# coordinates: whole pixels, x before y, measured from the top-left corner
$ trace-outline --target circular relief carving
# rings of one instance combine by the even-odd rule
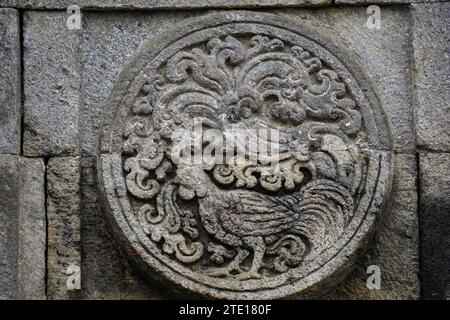
[[[356,251],[362,246],[369,235],[390,183],[390,153],[390,135],[385,119],[371,88],[358,68],[354,59],[318,34],[285,18],[268,14],[235,11],[206,16],[178,27],[146,46],[123,71],[108,101],[100,140],[99,163],[99,181],[106,213],[116,239],[145,274],[210,297],[227,298],[277,298],[300,293],[324,283],[335,282],[353,261]],[[240,140],[230,149],[225,146],[231,132],[247,139],[262,131],[269,134],[257,138],[258,146],[277,145],[269,154],[249,147]],[[213,161],[179,159],[180,150],[203,155],[210,146],[215,146]],[[232,153],[225,161],[218,161],[218,153]],[[200,136],[202,143],[190,144],[191,139]]]

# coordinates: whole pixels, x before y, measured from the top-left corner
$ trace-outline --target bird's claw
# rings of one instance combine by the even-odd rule
[[[231,272],[236,271],[240,273],[242,272],[242,269],[238,266],[228,266],[226,267],[215,268],[210,270],[209,270],[205,273],[208,273],[206,274],[212,277],[223,277],[234,276]]]

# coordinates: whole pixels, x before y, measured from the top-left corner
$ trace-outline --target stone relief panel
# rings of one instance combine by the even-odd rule
[[[150,2],[143,0],[127,7],[119,3],[82,2],[82,28],[69,30],[65,1],[2,1],[0,12],[0,38],[7,41],[0,48],[1,65],[15,80],[0,82],[5,102],[0,122],[0,160],[3,169],[0,187],[0,272],[1,299],[156,299],[177,297],[236,298],[381,299],[443,299],[449,297],[446,254],[448,197],[446,130],[446,68],[445,53],[448,1],[396,1],[402,5],[383,5],[381,29],[367,29],[367,6],[335,5],[346,1],[315,1],[321,8],[301,8],[303,4],[272,6],[263,12],[225,11],[218,7],[235,7],[238,2],[252,10],[274,1],[223,1],[211,11],[202,1]],[[369,286],[370,267],[379,267],[381,287]],[[79,288],[68,286],[70,267],[79,267]],[[251,149],[255,140],[262,148]],[[159,2],[170,10],[159,10]]]
[[[228,12],[190,21],[148,44],[122,72],[107,103],[98,159],[100,184],[106,213],[117,240],[144,273],[196,293],[219,298],[276,298],[297,294],[322,284],[332,282],[352,264],[356,253],[370,234],[390,183],[390,134],[382,111],[368,81],[351,61],[351,56],[318,34],[284,18],[266,14],[242,12]],[[184,162],[174,159],[175,147],[188,145],[182,132],[191,132],[199,125],[204,139],[209,128],[221,133],[226,142],[228,132],[276,131],[279,135],[278,170],[270,172],[267,159],[237,142],[231,162]],[[247,158],[254,156],[258,161],[243,164],[235,160],[239,154]],[[271,138],[266,136],[262,143],[269,143]]]

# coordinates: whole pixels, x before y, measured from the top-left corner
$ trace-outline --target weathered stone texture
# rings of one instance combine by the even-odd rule
[[[330,40],[285,16],[244,11],[227,11],[203,16],[169,30],[153,43],[148,43],[136,58],[124,68],[108,100],[104,113],[98,160],[98,182],[106,216],[116,240],[146,277],[165,282],[169,288],[183,289],[198,295],[220,298],[261,299],[288,297],[307,292],[315,285],[334,284],[353,262],[373,229],[375,218],[391,186],[391,154],[370,148],[390,148],[387,121],[363,72],[355,64],[351,54],[329,44]],[[261,128],[278,128],[284,135],[283,145],[288,145],[298,153],[282,152],[279,169],[268,178],[265,173],[269,165],[262,163],[227,162],[226,168],[218,161],[206,168],[198,164],[178,162],[171,151],[181,146],[170,136],[189,126],[195,118],[204,120],[210,127],[225,131],[233,125],[239,128],[252,128],[257,121]],[[356,137],[367,137],[366,147],[360,147]],[[323,78],[324,86],[318,89],[315,79]],[[240,138],[248,137],[249,131],[240,131]],[[185,147],[190,143],[185,139],[181,144]],[[297,92],[292,96],[286,93],[290,90]]]
[[[17,6],[17,4],[18,0],[0,0],[0,7],[8,7],[13,8]]]
[[[446,0],[335,0],[334,3],[339,4],[347,4],[352,5],[350,4],[360,5],[381,4],[399,4],[420,3],[424,3],[439,2],[448,1]]]
[[[450,51],[449,47],[450,41],[450,1],[445,3],[423,4],[412,4],[413,22],[414,71],[415,99],[415,114],[418,146],[426,149],[450,151]]]
[[[78,30],[69,30],[66,25],[67,15],[63,12],[51,12],[29,11],[24,13],[24,93],[25,97],[24,108],[24,133],[23,150],[25,155],[34,156],[67,155],[75,155],[79,153],[79,112],[81,101],[81,69],[82,57],[80,49],[81,35]]]
[[[419,238],[419,220],[417,204],[418,197],[417,190],[417,167],[415,155],[407,154],[396,154],[393,182],[390,200],[381,216],[369,250],[360,257],[352,274],[336,289],[323,297],[331,299],[420,299]],[[369,276],[366,272],[369,265],[376,265],[380,267],[381,275],[381,290],[371,289],[366,288],[366,281]]]
[[[123,67],[137,50],[147,41],[153,38],[168,26],[192,16],[200,15],[198,12],[142,13],[89,13],[84,14],[85,25],[84,34],[84,47],[83,96],[84,105],[82,111],[81,149],[83,154],[92,157],[96,155],[99,129],[102,119],[102,112],[107,100],[110,91]]]
[[[368,30],[364,25],[367,18],[365,8],[341,8],[324,8],[320,10],[293,9],[276,11],[304,23],[308,23],[333,39],[337,35],[344,41],[337,45],[346,47],[357,54],[361,65],[367,70],[392,126],[395,149],[399,151],[413,151],[415,146],[410,86],[411,80],[409,71],[412,58],[412,52],[410,44],[410,19],[408,11],[401,7],[383,7],[383,30]],[[175,12],[153,13],[97,13],[89,12],[84,14],[85,23],[84,36],[84,47],[85,61],[83,85],[84,103],[82,115],[81,145],[84,155],[94,156],[97,150],[97,137],[102,111],[107,97],[124,65],[143,44],[174,23],[198,13]],[[390,290],[388,294],[391,297],[397,296],[417,298],[416,269],[414,269],[404,281],[411,284],[402,296],[399,288],[402,276],[387,273],[386,277],[390,277],[385,284]],[[402,198],[397,205],[403,209],[412,223],[415,212],[412,204]],[[94,288],[102,285],[100,281],[93,285],[89,294],[100,296],[102,291]],[[89,230],[93,223],[85,223],[83,234],[89,234],[94,239],[94,230]],[[395,270],[404,268],[407,263],[402,261]],[[91,265],[95,264],[94,255],[92,255]],[[91,246],[92,242],[86,242],[86,246]],[[89,271],[84,275],[89,278]],[[109,281],[105,276],[104,283]],[[86,215],[87,218],[95,215]],[[416,259],[416,255],[410,258]],[[411,246],[415,245],[413,240]]]
[[[390,7],[383,10],[384,18],[382,30],[368,30],[365,26],[366,17],[365,8],[343,8],[324,8],[320,10],[293,9],[277,10],[278,13],[287,14],[289,18],[310,24],[333,39],[337,34],[343,42],[337,44],[348,48],[357,54],[373,82],[379,98],[387,113],[393,134],[394,149],[398,151],[414,151],[415,141],[410,85],[411,81],[409,69],[412,57],[410,42],[410,21],[408,11],[403,8]],[[84,104],[82,114],[81,147],[84,154],[94,156],[97,150],[97,139],[98,129],[101,122],[101,113],[108,96],[120,71],[133,54],[147,41],[153,38],[174,23],[201,13],[176,12],[172,13],[111,13],[85,13],[84,47],[85,63],[83,78],[83,96]]]
[[[46,287],[45,283],[46,267],[45,259],[46,245],[46,219],[44,183],[45,167],[43,160],[34,158],[26,158],[22,157],[19,161],[21,174],[20,175],[20,212],[18,224],[19,225],[18,270],[18,299],[45,299],[45,291]]]
[[[19,210],[17,201],[11,201],[16,198],[19,193],[19,187],[17,171],[18,163],[17,157],[9,155],[0,155],[0,244],[0,273],[2,276],[0,283],[0,299],[13,299],[17,297],[17,268],[18,228]]]
[[[289,6],[312,6],[330,4],[332,0],[172,0],[168,1],[164,0],[101,0],[80,0],[75,2],[68,0],[18,0],[18,7],[27,8],[65,9],[74,3],[82,8],[105,9],[118,9],[122,10],[129,9],[169,9],[167,8],[180,9],[207,8],[249,8],[266,7]]]
[[[382,8],[382,28],[378,30],[371,30],[366,27],[367,16],[365,7],[329,7],[318,10],[280,10],[281,13],[288,13],[290,17],[298,20],[302,23],[310,23],[322,33],[335,41],[337,45],[345,48],[354,53],[357,59],[354,63],[362,65],[368,76],[386,113],[392,131],[393,149],[397,152],[409,152],[415,149],[415,139],[413,113],[411,105],[412,99],[410,70],[412,58],[412,51],[410,43],[411,24],[409,13],[406,7],[394,6]]]
[[[44,165],[42,159],[29,159],[11,155],[0,155],[0,272],[1,276],[0,283],[0,299],[45,299],[45,241],[46,237],[45,216]]]
[[[47,291],[49,299],[65,299],[78,297],[79,290],[69,290],[67,284],[68,278],[71,273],[70,269],[81,267],[80,236],[80,161],[79,157],[59,157],[50,159],[47,169],[47,176],[48,186],[47,190],[48,200],[47,206],[48,224],[48,251],[47,262],[48,274]]]
[[[450,154],[446,153],[422,153],[419,158],[420,162],[419,176],[420,182],[420,212],[422,281],[423,297],[427,299],[443,299],[449,296],[450,288],[450,179],[449,175],[450,171]]]
[[[302,7],[323,6],[335,4],[353,4],[358,5],[381,4],[404,4],[415,3],[442,2],[447,0],[333,0],[236,0],[172,0],[168,1],[164,0],[103,0],[79,0],[75,2],[68,0],[0,0],[0,7],[14,7],[30,9],[66,9],[71,5],[75,4],[84,9],[112,9],[116,10],[139,9],[178,9],[215,8],[249,8],[280,7],[284,6],[289,7]]]
[[[267,7],[281,19],[287,17],[329,38],[336,46],[352,53],[356,58],[350,62],[361,66],[385,111],[392,135],[392,150],[396,152],[391,197],[381,214],[368,250],[361,252],[352,272],[336,288],[334,282],[318,293],[306,294],[304,298],[335,299],[450,299],[450,109],[449,31],[450,3],[444,0],[194,0],[105,0],[0,0],[0,17],[0,299],[44,299],[47,285],[48,299],[156,299],[173,297],[172,291],[143,277],[113,236],[100,203],[97,166],[98,138],[107,100],[121,72],[140,49],[179,22],[203,16],[207,10],[184,10],[206,8],[221,13],[220,7],[254,9]],[[64,10],[73,3],[83,8],[83,30],[70,30],[66,24],[68,15]],[[368,4],[399,4],[381,6],[381,30],[371,30],[366,27]],[[367,269],[371,264],[381,267],[381,291],[366,288]],[[81,267],[82,290],[68,290],[69,266]],[[23,109],[21,105],[21,48],[20,21],[23,21]],[[46,174],[43,159],[21,157],[21,119],[23,115],[23,155],[35,157],[51,157]],[[25,9],[22,20],[14,7]],[[378,149],[391,149],[388,144],[381,144]],[[202,270],[208,261],[193,271]],[[47,174],[47,191],[43,180]],[[42,11],[33,9],[46,9],[59,11]],[[113,196],[122,191],[118,187]]]
[[[159,297],[159,294],[155,292],[154,288],[145,284],[139,275],[131,267],[125,257],[119,252],[118,248],[107,227],[102,211],[97,193],[95,158],[81,158],[81,193],[82,197],[81,218],[81,230],[82,266],[81,270],[83,287],[82,297],[88,299],[154,299]]]
[[[21,117],[20,113],[21,109],[21,70],[20,66],[21,62],[20,46],[19,15],[17,10],[9,9],[0,9],[0,153],[9,154],[20,154],[20,121]]]

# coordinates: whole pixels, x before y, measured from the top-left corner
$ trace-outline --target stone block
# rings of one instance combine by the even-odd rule
[[[21,157],[19,161],[21,173],[20,178],[21,191],[20,196],[19,236],[18,263],[18,299],[45,299],[45,294],[46,286],[45,281],[46,271],[45,254],[47,247],[46,235],[47,229],[46,222],[44,181],[45,169],[44,161],[42,159]]]
[[[218,12],[188,20],[148,43],[122,71],[103,111],[103,122],[98,159],[98,181],[107,221],[119,245],[138,269],[147,277],[163,283],[170,289],[202,296],[231,299],[277,299],[303,294],[317,286],[335,284],[353,263],[358,251],[363,250],[374,227],[374,222],[391,184],[391,153],[386,151],[390,148],[388,123],[363,72],[358,68],[352,54],[320,33],[326,29],[311,22],[297,23],[295,14],[288,16],[244,11]],[[257,122],[262,128],[275,127],[285,134],[282,145],[296,148],[301,156],[286,152],[280,162],[281,169],[268,178],[265,174],[266,164],[259,163],[248,165],[232,163],[226,169],[218,162],[207,168],[197,164],[187,165],[176,162],[171,151],[178,146],[170,138],[180,127],[189,128],[193,118],[224,131],[229,127],[250,128]],[[359,137],[367,137],[367,147],[357,147]]]
[[[319,296],[320,298],[335,299],[387,299],[391,300],[420,299],[420,291],[421,285],[420,281],[419,250],[419,227],[417,181],[417,167],[415,155],[407,154],[396,154],[395,161],[393,183],[390,200],[386,203],[386,208],[379,219],[378,226],[372,239],[370,249],[360,257],[352,274],[348,276],[338,288],[326,295]],[[381,285],[380,289],[369,289],[366,285],[368,277],[373,273],[367,273],[367,268],[372,265],[380,267]]]
[[[0,68],[1,72],[0,83],[0,153],[7,154],[20,154],[20,144],[21,134],[20,130],[21,114],[21,66],[19,14],[17,10],[11,9],[0,9]]]
[[[82,8],[89,9],[96,9],[100,10],[105,9],[125,10],[130,9],[180,9],[213,8],[256,8],[265,7],[296,6],[317,6],[330,4],[332,0],[173,0],[169,1],[163,0],[132,0],[128,1],[122,0],[80,0],[75,3]],[[54,9],[65,9],[75,2],[68,0],[18,0],[19,7],[23,8]]]
[[[383,10],[384,19],[382,30],[368,30],[364,24],[367,18],[365,8],[340,7],[338,8],[323,8],[319,10],[299,9],[280,9],[275,12],[300,22],[310,24],[333,39],[339,36],[337,44],[355,53],[371,79],[379,99],[391,126],[394,150],[399,152],[414,151],[415,145],[413,111],[411,107],[412,100],[410,70],[412,55],[409,36],[410,30],[410,22],[409,13],[406,7],[388,7]],[[82,113],[81,147],[84,155],[92,156],[96,155],[98,129],[101,122],[101,114],[109,94],[122,68],[145,43],[154,38],[168,27],[189,17],[200,16],[201,12],[118,13],[112,12],[106,14],[93,12],[85,13],[84,45],[85,61],[83,76],[83,97],[84,103]]]
[[[17,277],[18,259],[17,255],[18,241],[18,230],[19,208],[17,201],[11,201],[11,199],[16,199],[19,192],[19,187],[17,171],[18,165],[18,160],[16,156],[6,155],[0,155],[0,241],[2,244],[0,247],[0,274],[2,275],[0,283],[0,299],[13,299],[17,297]]]
[[[32,159],[11,155],[0,155],[0,244],[0,275],[0,299],[45,299],[45,278],[46,226],[44,177],[45,167],[42,159]]]
[[[417,142],[418,147],[428,150],[450,151],[450,66],[449,61],[450,55],[449,51],[450,33],[448,26],[450,22],[450,2],[443,3],[417,4],[412,5],[413,26],[414,68],[414,78],[415,98],[414,102]]]
[[[447,0],[335,0],[334,4],[335,2],[336,4],[355,5],[370,5],[374,4],[378,5],[395,4],[400,4],[421,3],[427,3],[445,1]]]
[[[79,279],[81,263],[80,240],[80,162],[79,157],[58,157],[49,159],[47,170],[47,193],[48,199],[47,204],[48,226],[48,252],[47,261],[48,277],[47,290],[49,299],[66,299],[79,297],[80,289],[76,284]]]
[[[450,154],[446,153],[421,153],[419,159],[420,167],[419,171],[420,187],[421,253],[423,298],[428,299],[444,299],[449,296],[450,288],[450,179],[449,175],[450,171]]]
[[[326,7],[319,10],[294,9],[277,11],[301,22],[311,24],[329,38],[334,40],[337,46],[347,49],[357,57],[354,63],[362,66],[370,79],[390,125],[392,134],[393,150],[400,153],[405,152],[413,152],[415,148],[414,120],[413,116],[411,82],[410,71],[412,60],[412,53],[410,41],[411,25],[408,7],[404,6],[387,6],[382,8],[381,30],[371,29],[366,28],[367,14],[366,7],[346,6],[344,7]]]
[[[18,0],[0,0],[0,8],[3,7],[15,8],[17,5]]]
[[[118,13],[112,12],[108,14],[88,12],[84,14],[85,27],[84,32],[84,44],[85,60],[83,75],[83,99],[81,141],[81,147],[83,155],[92,157],[96,156],[99,130],[101,124],[103,108],[105,107],[108,96],[122,68],[128,61],[145,42],[153,38],[170,25],[193,16],[198,16],[200,12],[182,12],[146,13]],[[104,35],[99,37],[100,33]]]
[[[199,22],[206,11],[174,9],[211,8],[218,14],[222,8],[278,6],[269,10],[282,20],[288,18],[330,39],[330,45],[353,53],[354,60],[337,59],[360,66],[370,80],[363,94],[372,86],[389,124],[378,132],[392,132],[392,143],[370,145],[382,160],[382,192],[374,193],[374,207],[379,206],[388,187],[390,154],[395,154],[393,185],[390,199],[378,219],[369,249],[362,253],[357,251],[362,242],[351,247],[359,254],[354,271],[336,288],[313,296],[328,299],[419,299],[421,294],[420,272],[423,280],[422,291],[425,298],[444,298],[450,295],[450,258],[448,232],[450,188],[445,174],[449,171],[450,124],[448,97],[449,71],[447,43],[448,3],[381,6],[381,30],[370,30],[365,26],[368,16],[365,6],[335,6],[316,8],[290,8],[326,4],[331,1],[221,1],[185,1],[133,0],[129,2],[85,0],[78,2],[84,10],[82,30],[68,30],[66,7],[73,3],[63,0],[58,1],[18,0],[21,8],[57,9],[62,11],[23,11],[24,81],[24,130],[23,151],[26,156],[51,157],[47,169],[48,255],[48,299],[156,299],[166,297],[166,291],[142,276],[127,249],[117,245],[124,241],[105,219],[100,203],[99,183],[108,170],[115,173],[114,187],[110,180],[103,188],[103,193],[123,204],[125,191],[136,209],[142,203],[135,199],[140,195],[146,198],[147,191],[131,195],[119,182],[127,180],[123,164],[129,155],[114,158],[108,145],[98,153],[99,133],[111,92],[128,90],[113,87],[127,77],[126,66],[148,42],[157,39],[172,26],[189,18]],[[41,159],[22,158],[18,156],[0,156],[0,239],[9,245],[0,248],[0,272],[6,276],[0,280],[0,298],[44,298],[45,220],[43,183],[44,167]],[[6,108],[0,108],[0,153],[19,154],[20,147],[20,64],[1,59],[0,66],[7,62],[6,71],[19,67],[14,97],[0,93],[0,102],[7,101]],[[367,269],[371,264],[381,267],[381,290],[370,290],[366,287]],[[335,0],[336,4],[387,4],[417,2],[398,0]],[[82,290],[72,290],[67,286],[74,273],[72,267],[81,269]],[[0,10],[0,38],[2,34],[2,11],[14,20],[6,29],[19,22],[15,10]],[[114,159],[109,166],[97,168],[96,156]],[[124,136],[119,128],[107,136],[121,142]],[[419,270],[419,203],[421,222],[421,270]],[[196,265],[191,269],[196,272],[213,261],[205,258],[206,263]],[[129,242],[138,255],[142,252],[131,236]],[[417,171],[416,144],[422,152],[419,157],[420,171]],[[226,10],[228,15],[238,17],[247,13]],[[251,41],[243,36],[239,39],[246,49]],[[124,9],[161,9],[171,10],[141,10],[118,12]],[[207,46],[192,44],[197,50],[206,50]],[[138,218],[153,219],[149,211]],[[3,48],[0,40],[0,54],[12,54]],[[126,122],[118,116],[111,124]],[[8,86],[15,81],[1,82],[0,87]],[[119,98],[109,101],[118,102],[126,94],[117,94]],[[148,181],[143,179],[140,188],[145,189]],[[17,204],[7,200],[15,197],[20,199]],[[17,32],[16,47],[20,50],[19,36]],[[249,268],[248,259],[243,265],[243,271]],[[16,109],[8,107],[14,98]],[[161,199],[155,199],[152,204],[160,205]],[[225,282],[220,276],[214,283]],[[117,152],[124,150],[119,142]],[[420,182],[417,186],[417,176],[420,172]],[[426,154],[426,150],[439,152]]]
[[[130,265],[126,259],[119,250],[107,226],[99,201],[99,196],[97,195],[96,172],[95,158],[81,158],[81,245],[83,254],[81,270],[83,277],[83,286],[82,297],[86,299],[158,299],[162,295],[153,288],[145,283],[142,278]]]
[[[66,24],[68,16],[65,12],[26,11],[24,15],[24,116],[24,132],[23,151],[26,156],[34,156],[75,155],[79,153],[79,122],[81,99],[81,65],[82,61],[81,42],[81,35],[79,30],[70,30]]]

